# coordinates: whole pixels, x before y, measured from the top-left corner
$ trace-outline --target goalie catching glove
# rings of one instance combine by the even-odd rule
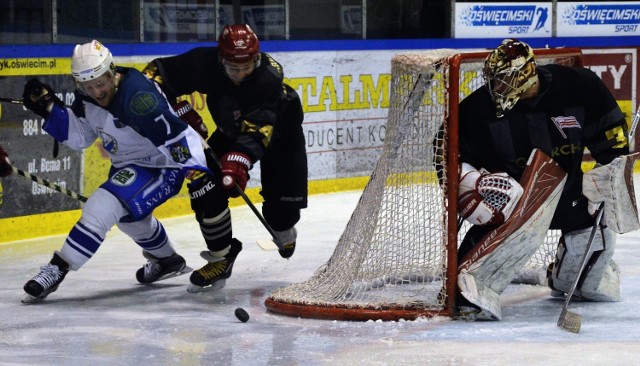
[[[27,108],[43,118],[47,119],[49,117],[53,103],[63,107],[64,103],[57,97],[52,89],[49,85],[45,84],[34,78],[28,81],[24,88],[23,95],[23,105]]]
[[[237,152],[230,152],[222,156],[220,160],[221,165],[222,181],[223,188],[228,191],[231,197],[238,197],[245,190],[249,177],[248,172],[252,166],[251,161],[247,155]],[[235,189],[236,183],[241,192],[239,192]]]
[[[462,163],[458,193],[458,208],[461,216],[474,225],[498,225],[504,223],[510,216],[523,193],[523,189],[517,181],[505,173],[493,173],[481,172],[477,170],[472,166],[466,163]]]
[[[0,145],[0,177],[6,177],[12,173],[12,166],[8,157],[8,155],[4,149]]]

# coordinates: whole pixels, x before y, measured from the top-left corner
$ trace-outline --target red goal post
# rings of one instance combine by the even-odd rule
[[[482,66],[489,51],[467,52],[446,49],[396,54],[392,60],[391,95],[384,148],[368,183],[330,259],[307,280],[273,291],[264,303],[267,309],[276,313],[299,317],[339,320],[407,320],[438,315],[454,317],[457,276],[457,248],[469,226],[459,222],[457,212],[458,165],[458,105],[462,99],[483,85]],[[583,63],[581,50],[573,48],[534,49],[539,64],[556,63],[582,67]],[[559,234],[550,232],[541,248],[525,267],[542,281],[546,267],[553,257]]]

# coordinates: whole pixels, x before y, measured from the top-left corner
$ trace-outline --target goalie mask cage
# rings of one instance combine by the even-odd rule
[[[392,59],[391,95],[384,147],[376,166],[329,260],[307,281],[276,290],[264,302],[268,310],[290,316],[340,320],[411,320],[425,316],[454,316],[457,275],[457,248],[469,226],[458,222],[457,206],[458,168],[458,103],[466,96],[483,85],[482,68],[489,51],[464,53],[445,49],[397,54]],[[535,49],[537,64],[554,63],[582,66],[582,55],[579,49]],[[526,266],[544,272],[549,261],[553,258],[559,233],[549,232],[545,243]]]

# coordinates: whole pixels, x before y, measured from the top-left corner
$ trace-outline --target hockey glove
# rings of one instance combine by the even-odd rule
[[[23,97],[23,103],[25,107],[43,118],[48,119],[53,103],[63,107],[64,103],[57,97],[49,85],[41,83],[38,79],[33,78],[27,82],[24,88]]]
[[[510,216],[523,193],[523,189],[517,181],[505,173],[495,173],[491,174],[478,171],[469,164],[463,163],[462,165],[460,182],[458,192],[459,196],[458,203],[460,215],[474,225],[496,225],[504,223]]]
[[[198,112],[196,112],[188,102],[184,100],[182,100],[173,104],[172,107],[178,116],[186,123],[190,126],[197,132],[206,140],[208,136],[208,130],[201,117]]]
[[[8,155],[4,149],[0,145],[0,177],[5,177],[11,174],[12,172],[12,166],[8,157]]]
[[[222,185],[224,189],[228,191],[230,197],[239,197],[241,193],[235,189],[236,183],[242,192],[245,190],[249,177],[248,172],[251,168],[251,162],[248,156],[242,153],[236,152],[230,152],[222,156],[221,161]]]

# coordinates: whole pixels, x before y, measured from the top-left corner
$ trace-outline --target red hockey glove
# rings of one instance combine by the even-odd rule
[[[188,102],[184,100],[181,100],[172,105],[172,107],[178,116],[186,123],[190,126],[197,132],[206,140],[208,136],[208,130],[201,117],[198,112],[196,112]]]
[[[242,153],[236,152],[231,152],[222,156],[221,160],[222,184],[224,189],[228,191],[231,197],[239,197],[241,192],[238,192],[235,188],[236,183],[243,192],[245,190],[249,177],[248,172],[251,168],[251,162],[248,156]]]
[[[52,104],[56,104],[60,106],[64,106],[64,104],[55,94],[49,85],[45,84],[34,78],[28,81],[24,88],[23,97],[23,105],[28,109],[45,119],[49,117],[50,111],[50,107]]]
[[[12,166],[9,160],[8,155],[4,149],[0,145],[0,177],[5,177],[11,174],[12,172]]]

